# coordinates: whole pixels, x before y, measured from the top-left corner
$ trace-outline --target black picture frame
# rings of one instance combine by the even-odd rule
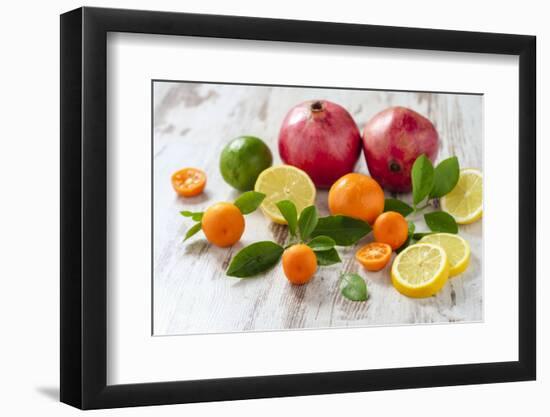
[[[61,15],[61,325],[61,401],[82,409],[104,408],[352,392],[532,380],[536,377],[536,38],[532,36],[288,20],[83,7]],[[519,202],[519,354],[518,361],[320,373],[281,375],[122,385],[106,385],[107,367],[107,284],[107,180],[106,41],[108,32],[120,32],[328,44],[514,55],[519,57]]]

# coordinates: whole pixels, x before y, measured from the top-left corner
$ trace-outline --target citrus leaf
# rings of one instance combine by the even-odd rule
[[[186,234],[184,240],[184,242],[197,233],[202,229],[202,223],[200,222],[198,222],[189,229]]]
[[[426,213],[424,216],[426,223],[430,229],[434,232],[454,233],[454,234],[458,233],[458,228],[457,224],[455,220],[451,215],[446,212],[442,211],[434,211],[436,212]]]
[[[276,203],[276,205],[286,221],[287,221],[288,226],[291,236],[296,236],[296,232],[298,219],[297,210],[295,205],[292,201],[288,200],[283,200]]]
[[[188,217],[195,221],[201,221],[204,214],[204,212],[194,212],[183,210],[185,211],[181,211],[180,214],[185,217]]]
[[[267,270],[275,266],[281,257],[284,250],[282,246],[270,241],[263,241],[254,243],[240,250],[233,258],[226,272],[228,276],[243,278],[251,277]]]
[[[431,192],[434,182],[434,169],[430,160],[423,154],[416,159],[411,170],[413,201],[415,206],[425,198]]]
[[[400,253],[402,251],[411,244],[415,230],[416,226],[413,222],[409,221],[408,224],[408,234],[407,239],[396,251],[396,253]]]
[[[266,196],[265,194],[253,191],[249,191],[242,194],[234,201],[234,205],[237,206],[243,215],[249,214],[255,211],[260,205]]]
[[[435,233],[433,232],[421,232],[417,233],[414,233],[413,235],[413,239],[415,240],[419,240],[426,236],[433,234]]]
[[[362,277],[355,273],[346,273],[341,276],[340,285],[340,290],[342,295],[346,298],[352,301],[366,301],[368,298],[367,285]]]
[[[384,212],[391,211],[397,212],[401,214],[405,217],[414,211],[414,209],[406,203],[400,200],[391,198],[385,199]]]
[[[325,251],[314,252],[317,258],[317,264],[320,266],[327,266],[335,264],[341,262],[338,252],[333,248]]]
[[[315,206],[308,206],[301,211],[298,223],[300,234],[301,239],[304,240],[308,239],[313,231],[317,225],[318,221],[318,217],[317,210]]]
[[[313,251],[326,251],[331,249],[335,246],[336,242],[331,238],[327,236],[318,236],[314,238],[307,244]]]
[[[327,236],[333,239],[338,246],[347,246],[352,245],[369,233],[372,229],[368,223],[357,219],[340,215],[335,216],[330,216],[319,218],[316,228],[312,231],[312,236]]]
[[[430,197],[442,197],[452,191],[458,182],[460,172],[458,158],[454,156],[440,162],[435,169],[434,174],[434,182],[433,187],[430,193]]]

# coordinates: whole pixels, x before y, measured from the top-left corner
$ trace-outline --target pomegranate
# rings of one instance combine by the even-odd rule
[[[377,181],[386,189],[390,191],[403,193],[411,191],[411,169],[417,157],[424,153],[433,163],[437,157],[439,142],[438,134],[433,124],[427,118],[408,108],[402,107],[391,107],[377,114],[366,124],[363,134],[363,143],[365,156],[370,174]]]
[[[304,102],[293,107],[287,114],[280,129],[278,146],[280,155],[284,163],[300,168],[308,174],[318,188],[328,188],[339,178],[348,173],[352,172],[359,156],[361,148],[361,138],[359,130],[351,116],[343,107],[327,100],[315,100]]]

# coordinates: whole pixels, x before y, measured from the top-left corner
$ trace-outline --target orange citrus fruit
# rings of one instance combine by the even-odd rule
[[[301,285],[306,283],[311,280],[317,269],[317,259],[313,250],[308,246],[304,244],[296,244],[285,250],[282,257],[283,270],[288,280],[293,284]]]
[[[389,244],[394,251],[403,245],[407,239],[408,235],[408,224],[404,217],[399,213],[391,211],[389,211],[380,215],[376,220],[373,226],[374,240],[378,242]]]
[[[244,232],[245,224],[244,217],[241,212],[233,203],[221,202],[213,205],[206,210],[202,219],[202,229],[208,241],[213,244],[220,247],[225,247],[230,246],[238,242]]]
[[[343,215],[356,218],[372,224],[379,215],[383,212],[384,206],[384,192],[378,183],[369,176],[357,173],[351,173],[345,175],[336,181],[330,189],[328,199],[329,209],[332,215]]]
[[[206,184],[206,174],[202,170],[195,168],[184,168],[174,173],[171,178],[172,185],[175,191],[181,196],[186,197],[190,197],[198,195],[202,193]]]
[[[390,260],[392,252],[391,246],[385,243],[376,242],[372,242],[360,248],[356,253],[356,260],[360,263],[369,271],[378,271],[384,268]]]

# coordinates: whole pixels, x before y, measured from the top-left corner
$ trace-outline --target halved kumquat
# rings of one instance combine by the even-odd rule
[[[378,271],[384,268],[388,263],[391,257],[392,249],[389,244],[377,242],[372,242],[362,247],[357,251],[355,256],[357,261],[366,269],[369,271]]]
[[[206,184],[206,174],[202,170],[195,168],[184,168],[172,174],[171,181],[174,189],[181,197],[191,197],[196,196],[202,193]]]

